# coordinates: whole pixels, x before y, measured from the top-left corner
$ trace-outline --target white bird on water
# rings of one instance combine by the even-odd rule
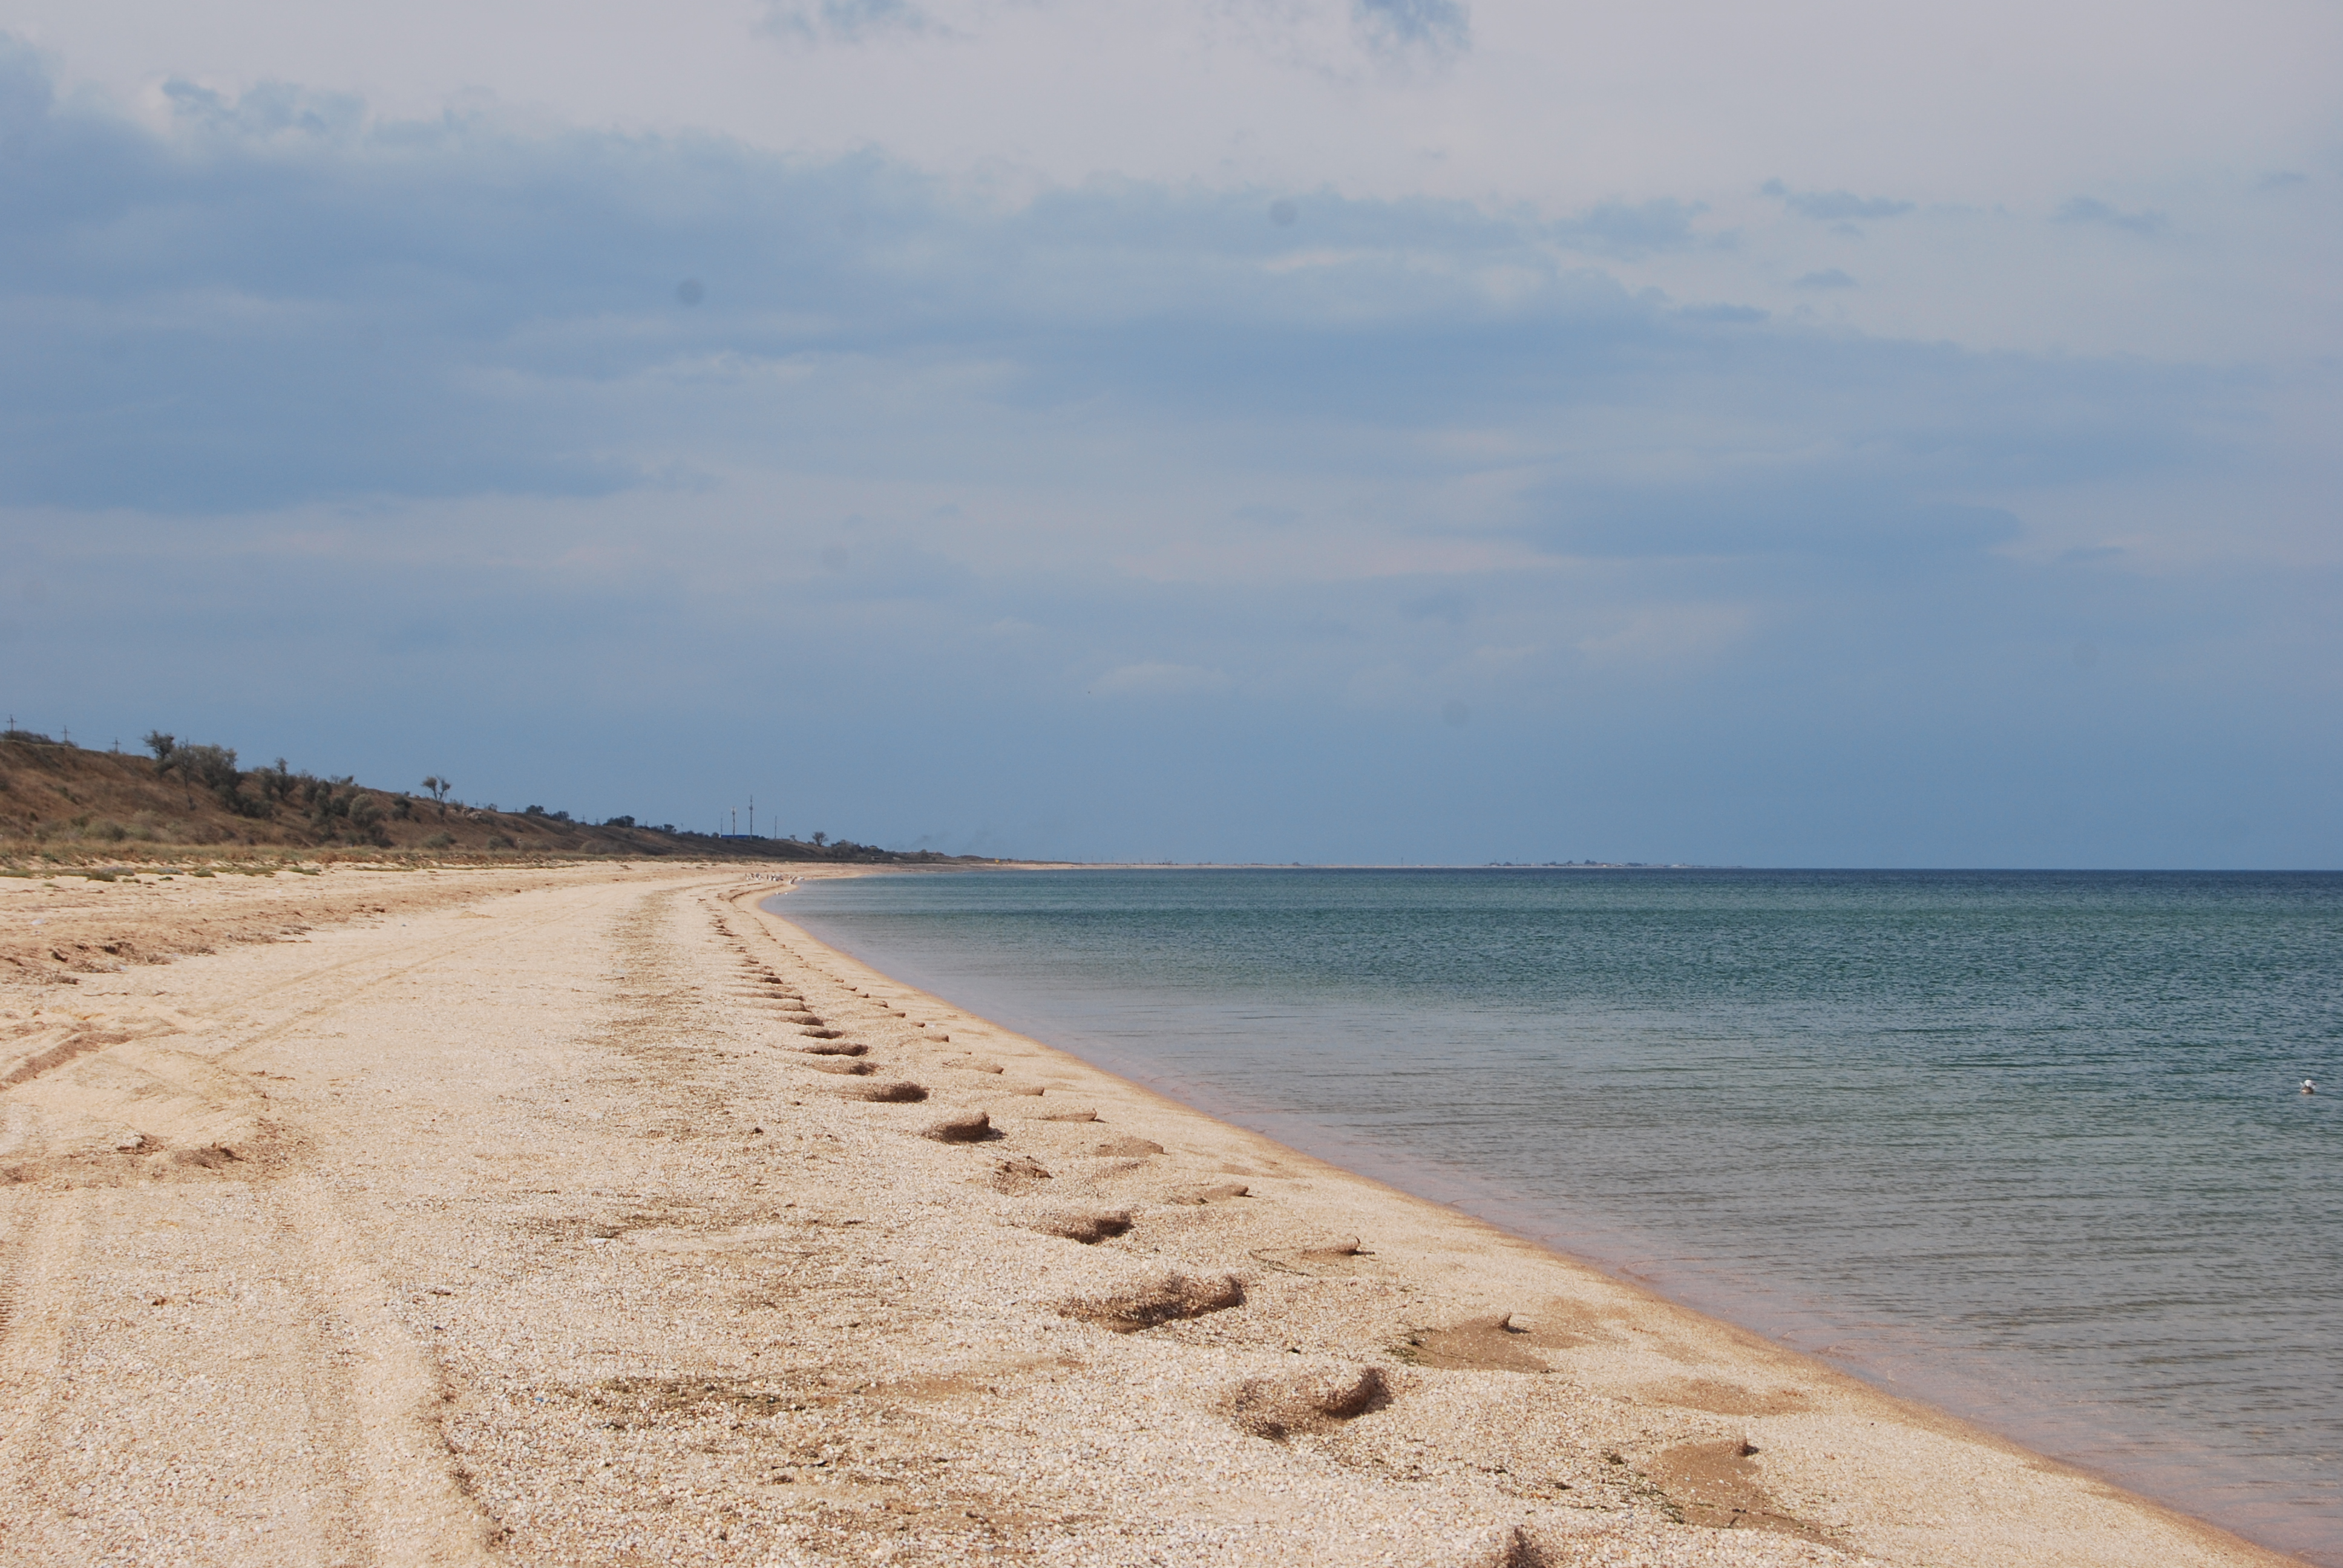
[[[2311,1095],[2317,1093],[2317,1088],[2314,1081],[2306,1078],[2301,1084],[2300,1092],[2305,1095]]]

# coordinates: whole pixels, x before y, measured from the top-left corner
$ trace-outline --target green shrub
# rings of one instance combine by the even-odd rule
[[[433,834],[422,840],[422,848],[433,849],[443,849],[452,847],[456,841],[452,834],[443,830]]]

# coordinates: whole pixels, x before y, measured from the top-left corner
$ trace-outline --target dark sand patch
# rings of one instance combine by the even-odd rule
[[[1250,1188],[1243,1182],[1222,1182],[1180,1190],[1167,1196],[1164,1201],[1177,1205],[1198,1206],[1250,1197]]]
[[[991,1125],[988,1114],[980,1111],[957,1112],[944,1117],[922,1129],[922,1136],[938,1141],[964,1143],[988,1141],[1001,1136]]]
[[[1543,1373],[1552,1370],[1544,1358],[1534,1352],[1546,1338],[1514,1322],[1509,1312],[1473,1318],[1450,1326],[1416,1331],[1408,1335],[1400,1353],[1417,1365],[1448,1370],[1496,1371]]]
[[[1092,1211],[1061,1211],[1044,1213],[1026,1222],[1026,1228],[1090,1245],[1114,1236],[1124,1234],[1131,1228],[1132,1219],[1127,1211],[1115,1210]]]
[[[1251,1434],[1278,1441],[1298,1433],[1322,1432],[1388,1404],[1393,1392],[1383,1372],[1372,1366],[1343,1364],[1311,1367],[1285,1374],[1244,1380],[1230,1392],[1220,1406],[1234,1423]]]
[[[855,1086],[848,1091],[850,1098],[879,1103],[909,1103],[924,1101],[930,1093],[923,1086],[910,1081],[891,1081]]]
[[[1647,1397],[1654,1402],[1724,1415],[1761,1417],[1803,1412],[1810,1408],[1811,1401],[1802,1391],[1792,1389],[1760,1391],[1712,1379],[1687,1379],[1654,1388]]]
[[[1097,1145],[1091,1152],[1099,1156],[1139,1158],[1165,1153],[1163,1146],[1148,1140],[1133,1137],[1121,1137]]]
[[[1030,1191],[1041,1182],[1051,1179],[1051,1173],[1032,1158],[1021,1156],[1000,1162],[989,1181],[995,1191],[1014,1194]]]
[[[1684,1522],[1713,1528],[1765,1530],[1822,1543],[1828,1539],[1821,1530],[1782,1511],[1761,1482],[1757,1447],[1740,1438],[1677,1444],[1662,1452],[1641,1468],[1681,1514]]]
[[[1192,1275],[1176,1272],[1160,1272],[1137,1278],[1123,1286],[1098,1295],[1075,1298],[1062,1302],[1059,1309],[1062,1316],[1089,1322],[1116,1332],[1136,1332],[1171,1322],[1194,1318],[1243,1305],[1245,1295],[1242,1282],[1232,1275]]]

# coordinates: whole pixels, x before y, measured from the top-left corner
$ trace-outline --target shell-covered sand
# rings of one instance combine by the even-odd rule
[[[936,1563],[1387,1564],[1808,1563],[2187,1565],[2288,1562],[1501,1233],[1215,1121],[890,981],[756,907],[775,885],[727,869],[606,867],[118,881],[0,879],[0,1560],[11,1563]]]

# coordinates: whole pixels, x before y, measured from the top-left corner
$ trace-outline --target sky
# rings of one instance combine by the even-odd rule
[[[1559,5],[1469,0],[418,0],[395,8],[312,0],[7,0],[0,41],[0,701],[19,726],[129,749],[151,727],[391,788],[444,775],[463,799],[714,829],[756,796],[759,829],[1001,856],[1367,863],[1615,859],[1770,866],[2343,867],[2343,15],[2324,3]]]

